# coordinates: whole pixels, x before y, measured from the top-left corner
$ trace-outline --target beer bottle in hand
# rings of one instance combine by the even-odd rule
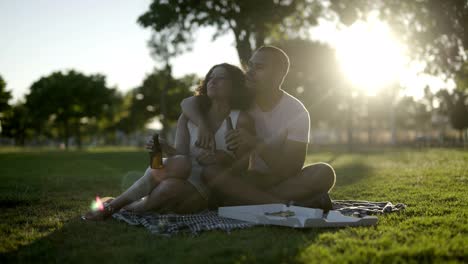
[[[226,119],[227,132],[228,132],[234,129],[233,126],[232,121],[230,116],[227,116]],[[236,150],[229,147],[226,148],[230,151],[233,151]]]
[[[162,149],[159,140],[159,136],[158,134],[154,134],[153,137],[153,144],[152,149],[150,153],[150,167],[153,169],[159,169],[163,168],[162,153]]]

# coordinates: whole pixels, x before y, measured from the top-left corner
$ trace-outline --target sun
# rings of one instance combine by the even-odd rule
[[[336,54],[342,70],[344,74],[353,86],[370,96],[374,95],[383,87],[399,80],[400,76],[404,73],[407,60],[404,47],[392,34],[390,29],[387,24],[377,20],[373,20],[365,22],[357,22],[341,32],[336,43]]]

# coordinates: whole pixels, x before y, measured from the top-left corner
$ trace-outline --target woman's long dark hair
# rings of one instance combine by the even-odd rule
[[[195,92],[196,96],[199,96],[201,100],[199,100],[201,109],[203,112],[207,112],[211,105],[211,101],[207,94],[207,86],[211,74],[216,67],[222,67],[226,70],[228,79],[231,83],[231,90],[232,88],[230,99],[229,101],[231,109],[243,110],[247,110],[250,106],[253,100],[253,93],[247,87],[245,83],[245,75],[243,71],[238,67],[227,63],[224,63],[215,65],[209,70],[201,84],[197,88]]]

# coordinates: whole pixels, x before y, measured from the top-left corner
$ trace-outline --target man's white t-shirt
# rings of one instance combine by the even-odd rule
[[[282,156],[284,145],[287,140],[308,143],[309,141],[309,134],[310,120],[309,113],[301,102],[291,95],[283,91],[282,97],[276,106],[271,111],[263,112],[256,104],[250,109],[249,113],[254,120],[255,124],[257,137],[262,139],[264,143],[270,145],[272,150]],[[269,168],[262,158],[255,152],[251,155],[249,169],[265,173],[269,173]]]

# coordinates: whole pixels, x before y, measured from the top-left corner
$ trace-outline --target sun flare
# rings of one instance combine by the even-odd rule
[[[393,82],[398,81],[401,75],[405,70],[405,66],[407,62],[404,46],[394,38],[388,25],[382,22],[376,20],[369,22],[357,22],[345,30],[341,32],[336,48],[336,54],[344,74],[354,86],[369,96],[375,95],[381,88]]]

